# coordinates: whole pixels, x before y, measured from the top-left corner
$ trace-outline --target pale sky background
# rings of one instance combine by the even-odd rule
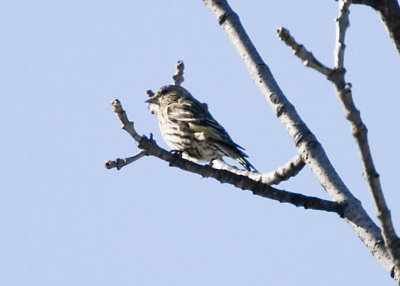
[[[118,97],[141,134],[153,133],[158,143],[165,147],[155,118],[147,111],[145,91],[170,83],[176,61],[183,59],[186,65],[184,86],[202,102],[207,102],[214,117],[225,127],[236,142],[245,147],[252,163],[260,171],[271,171],[297,154],[294,144],[252,81],[238,55],[213,16],[200,0],[130,1],[72,0],[0,1],[0,91],[2,106],[0,117],[1,130],[0,253],[0,285],[10,286],[87,285],[395,285],[389,275],[360,241],[349,226],[334,214],[308,210],[254,196],[245,191],[169,167],[157,158],[144,158],[120,171],[104,169],[105,160],[134,155],[139,151],[132,140],[122,129],[109,103]],[[230,0],[231,4],[288,98],[323,145],[334,166],[350,189],[362,202],[369,213],[375,217],[370,195],[361,175],[361,166],[357,150],[341,106],[335,97],[333,86],[323,76],[305,67],[276,36],[276,27],[284,26],[325,64],[332,66],[337,2],[316,0],[258,1]],[[400,138],[399,134],[400,106],[399,92],[400,58],[377,14],[365,6],[352,6],[346,53],[347,80],[352,83],[355,101],[369,129],[369,136],[376,164],[396,227],[400,232],[400,205],[398,165]],[[306,167],[298,176],[278,186],[287,190],[327,198],[326,193]]]

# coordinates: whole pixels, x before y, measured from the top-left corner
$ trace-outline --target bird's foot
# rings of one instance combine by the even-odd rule
[[[177,150],[172,150],[168,152],[172,155],[169,165],[172,166],[177,166],[180,159],[182,159],[182,153],[184,152]]]
[[[183,157],[182,156],[183,151],[177,150],[172,150],[170,151],[169,151],[172,155],[177,156]]]

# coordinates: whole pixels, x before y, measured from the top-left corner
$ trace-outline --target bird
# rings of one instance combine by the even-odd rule
[[[248,171],[257,171],[251,163],[245,158],[249,157],[244,153],[244,148],[234,142],[226,131],[213,117],[208,110],[208,106],[194,98],[186,89],[179,85],[167,85],[162,87],[145,102],[148,103],[148,108],[152,114],[157,115],[160,129],[163,139],[172,150],[181,154],[182,158],[197,162],[210,162],[223,157],[231,157],[237,161]]]

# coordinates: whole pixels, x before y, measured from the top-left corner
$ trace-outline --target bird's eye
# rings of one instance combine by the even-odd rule
[[[168,93],[170,91],[167,89],[165,89],[161,91],[161,94],[164,95]]]

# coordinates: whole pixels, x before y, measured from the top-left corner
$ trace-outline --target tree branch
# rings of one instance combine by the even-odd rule
[[[283,181],[287,180],[292,177],[296,176],[303,168],[305,164],[300,155],[296,155],[296,156],[286,163],[275,170],[274,171],[261,173],[243,170],[240,170],[227,164],[221,160],[213,160],[213,167],[218,169],[222,169],[227,170],[238,175],[246,176],[256,181],[266,184],[271,185],[275,185],[280,183]]]
[[[333,70],[324,65],[316,59],[312,53],[305,48],[302,44],[298,44],[295,40],[291,35],[289,31],[283,27],[279,27],[277,31],[278,35],[278,38],[291,48],[295,55],[301,59],[303,64],[308,67],[312,68],[328,77],[333,73]]]
[[[400,242],[394,230],[390,212],[385,201],[378,174],[374,165],[368,141],[367,133],[367,129],[361,118],[359,110],[357,109],[353,100],[351,89],[351,84],[345,82],[344,54],[345,50],[345,34],[349,25],[349,12],[350,0],[345,1],[341,0],[339,3],[339,15],[336,21],[336,40],[334,56],[335,60],[335,65],[334,69],[327,68],[323,70],[314,67],[314,65],[310,66],[326,76],[326,70],[333,71],[328,75],[328,79],[335,85],[337,97],[342,104],[345,111],[345,115],[351,125],[351,130],[359,149],[364,170],[363,175],[369,187],[375,203],[377,211],[377,216],[381,222],[382,228],[382,235],[387,249],[393,259],[394,263],[398,269],[395,273],[400,273]],[[278,30],[278,36],[289,46],[293,49],[301,47],[303,52],[295,53],[304,63],[304,59],[311,58],[317,62],[317,59],[301,45],[297,43],[287,30],[282,28],[283,32]],[[279,36],[279,32],[284,34],[284,36]]]
[[[326,155],[325,151],[312,133],[301,119],[293,106],[287,99],[276,82],[268,67],[259,55],[240,22],[239,18],[229,5],[226,0],[203,0],[205,4],[216,17],[221,27],[230,39],[247,67],[253,79],[263,95],[268,101],[282,123],[296,144],[299,153],[310,168],[316,177],[334,201],[346,204],[344,210],[344,216],[346,221],[353,229],[367,247],[388,271],[392,271],[393,263],[385,248],[379,242],[382,238],[379,228],[375,224],[362,207],[359,201],[352,195],[336,172]]]
[[[389,35],[398,51],[400,54],[400,9],[399,4],[397,0],[352,0],[352,3],[357,4],[363,4],[372,7],[380,16],[389,34]]]
[[[390,211],[385,200],[378,173],[376,170],[369,145],[367,133],[367,129],[361,118],[360,113],[355,106],[352,96],[351,88],[351,84],[346,84],[344,68],[345,34],[349,25],[349,18],[348,20],[350,0],[339,1],[339,15],[337,19],[336,37],[335,60],[335,70],[341,70],[337,77],[331,79],[335,86],[337,95],[345,110],[346,117],[351,124],[352,132],[359,149],[363,165],[363,175],[368,185],[374,201],[378,218],[381,223],[381,230],[385,245],[392,258],[397,270],[392,272],[400,276],[400,240],[396,234],[393,225]]]
[[[112,161],[110,160],[105,163],[105,167],[108,169],[117,168],[117,170],[119,170],[123,167],[134,162],[147,155],[147,153],[144,149],[137,154],[137,155],[130,157],[122,159],[118,158],[116,160]]]
[[[173,84],[176,85],[181,85],[184,80],[183,74],[184,72],[184,65],[183,61],[178,61],[176,65],[176,70],[174,75],[173,76]]]
[[[336,38],[334,56],[335,54],[335,63],[334,65],[335,69],[344,69],[344,54],[346,45],[345,44],[345,35],[348,27],[350,26],[349,21],[349,7],[352,1],[348,0],[339,0],[339,13],[338,18],[335,19],[336,23]]]
[[[339,3],[339,15],[336,21],[337,25],[336,30],[336,46],[334,54],[335,56],[335,70],[342,71],[337,77],[331,79],[335,86],[337,95],[345,110],[346,117],[351,124],[352,132],[359,149],[363,165],[363,175],[368,185],[374,201],[378,218],[381,223],[381,230],[385,245],[392,258],[397,270],[397,279],[400,279],[400,239],[396,234],[393,225],[390,211],[385,200],[378,173],[375,168],[368,140],[367,129],[361,118],[359,110],[355,106],[352,96],[351,88],[351,84],[346,84],[344,62],[345,40],[345,36],[349,23],[349,12],[350,0],[341,0]]]
[[[115,112],[122,123],[122,127],[137,143],[142,150],[138,155],[131,157],[130,161],[134,161],[144,156],[154,156],[168,162],[172,166],[206,177],[214,178],[222,183],[228,183],[244,190],[250,190],[255,195],[264,197],[284,203],[289,203],[298,207],[303,207],[306,209],[320,210],[337,213],[341,216],[343,215],[343,207],[338,203],[296,193],[286,191],[275,188],[246,176],[234,173],[229,170],[217,169],[209,165],[200,165],[191,161],[183,159],[180,155],[169,152],[159,147],[154,140],[150,136],[150,139],[144,136],[139,135],[134,128],[134,123],[129,120],[119,100],[115,99],[112,103]],[[108,169],[115,168],[119,169],[129,164],[120,159],[113,161],[109,161],[105,164]]]

